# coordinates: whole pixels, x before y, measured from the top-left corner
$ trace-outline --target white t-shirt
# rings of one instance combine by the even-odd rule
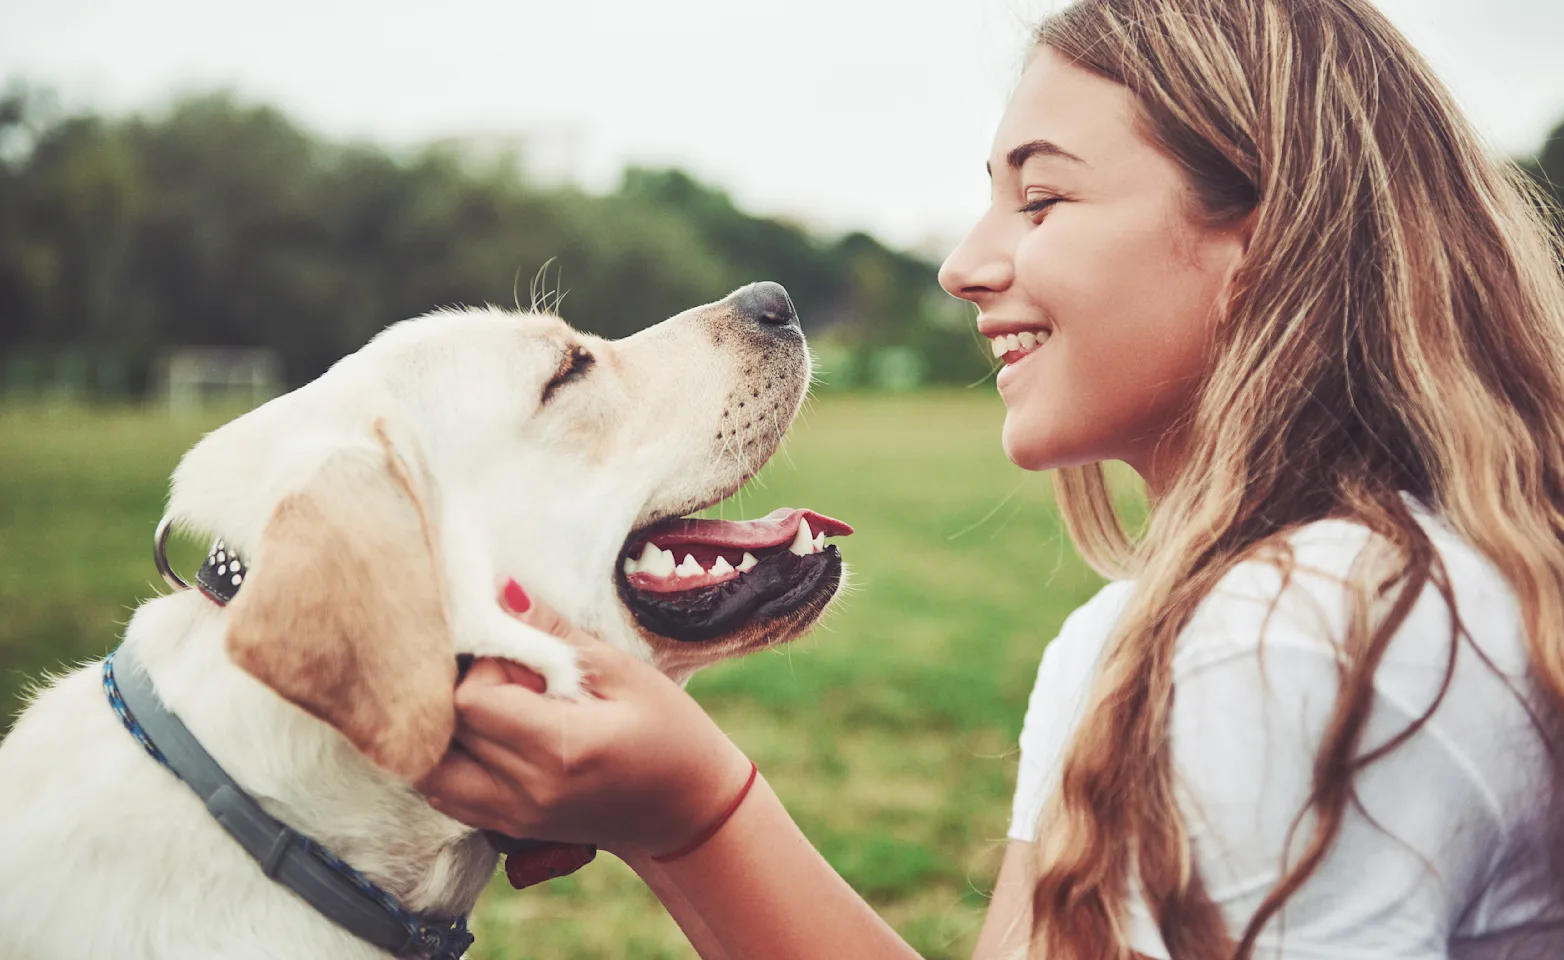
[[[1491,667],[1462,642],[1449,691],[1424,729],[1355,779],[1362,810],[1350,804],[1333,851],[1263,933],[1256,957],[1315,958],[1564,960],[1564,886],[1550,863],[1559,837],[1553,782],[1540,735],[1514,692],[1527,689],[1528,660],[1517,600],[1497,570],[1448,526],[1414,505],[1449,574],[1461,619]],[[1342,582],[1370,536],[1361,525],[1332,519],[1308,525],[1291,536],[1297,568],[1286,590],[1276,565],[1256,560],[1236,566],[1204,601],[1177,642],[1171,736],[1180,807],[1189,825],[1205,886],[1237,936],[1280,876],[1285,836],[1307,797],[1314,758],[1340,686],[1334,641],[1343,637],[1348,605]],[[1133,588],[1131,582],[1114,582],[1071,615],[1044,654],[1024,724],[1011,838],[1032,841],[1042,800],[1053,788],[1108,635]],[[1371,748],[1398,734],[1434,701],[1449,658],[1450,618],[1437,589],[1429,586],[1393,639],[1375,676],[1376,701],[1363,745]],[[1131,894],[1133,948],[1151,958],[1169,958],[1155,923],[1138,894]],[[1289,863],[1295,863],[1311,835],[1307,824],[1295,834]]]

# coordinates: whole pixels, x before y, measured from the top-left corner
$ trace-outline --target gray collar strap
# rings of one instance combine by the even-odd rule
[[[104,660],[103,678],[106,694],[120,720],[148,752],[200,796],[211,814],[257,862],[266,876],[291,890],[328,919],[367,942],[400,957],[421,960],[458,960],[473,940],[464,918],[430,918],[411,913],[368,879],[321,846],[271,817],[228,775],[157,696],[146,673],[129,648],[121,647]]]

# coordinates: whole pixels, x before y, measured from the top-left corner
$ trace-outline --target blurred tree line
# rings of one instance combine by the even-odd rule
[[[1559,233],[1564,234],[1564,122],[1561,122],[1549,135],[1537,157],[1522,160],[1520,166],[1550,193],[1556,202],[1548,213]]]
[[[676,170],[629,169],[609,196],[527,182],[516,156],[479,161],[458,146],[432,146],[402,157],[372,145],[335,142],[310,135],[276,110],[217,94],[185,99],[160,115],[121,118],[62,114],[46,95],[15,87],[0,98],[0,387],[12,390],[62,382],[97,395],[139,395],[152,386],[158,358],[182,344],[275,349],[291,385],[307,381],[391,322],[455,303],[529,304],[533,276],[550,262],[549,286],[566,294],[559,312],[579,328],[617,338],[757,279],[775,279],[789,288],[831,386],[973,382],[990,368],[967,309],[938,290],[933,262],[888,248],[864,232],[826,239],[787,222],[746,215],[723,192]],[[1564,202],[1563,125],[1524,167]]]
[[[964,307],[938,291],[934,264],[857,233],[828,240],[786,222],[747,215],[721,191],[676,170],[630,169],[609,196],[527,182],[515,157],[478,161],[458,148],[433,146],[402,157],[372,145],[334,142],[309,134],[276,110],[217,94],[184,99],[159,116],[63,115],[45,95],[16,87],[0,98],[0,376],[13,390],[65,377],[95,395],[139,395],[152,387],[157,361],[169,348],[189,344],[272,348],[280,354],[289,384],[307,382],[389,323],[450,304],[529,304],[531,280],[547,262],[550,289],[566,293],[559,313],[578,328],[617,338],[760,278],[785,284],[833,383],[971,382],[990,368]]]

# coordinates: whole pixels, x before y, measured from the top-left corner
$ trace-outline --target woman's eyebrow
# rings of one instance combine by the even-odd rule
[[[1007,166],[1018,171],[1029,160],[1035,157],[1054,157],[1075,162],[1090,167],[1084,160],[1049,140],[1037,139],[1021,144],[1009,151],[1006,157]],[[992,176],[992,164],[987,167],[990,176]]]

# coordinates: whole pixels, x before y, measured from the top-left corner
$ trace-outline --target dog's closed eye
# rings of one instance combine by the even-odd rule
[[[547,404],[558,389],[568,383],[585,376],[596,362],[594,356],[583,347],[573,346],[565,355],[559,369],[543,388],[540,404]]]

